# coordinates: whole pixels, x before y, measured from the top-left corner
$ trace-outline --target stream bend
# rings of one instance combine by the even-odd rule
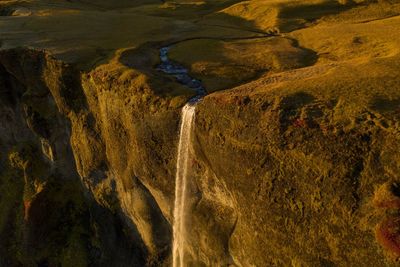
[[[161,63],[157,66],[157,70],[158,70],[168,75],[173,77],[180,83],[184,85],[190,89],[196,92],[196,96],[195,96],[188,101],[189,104],[193,104],[199,101],[203,97],[207,94],[207,92],[204,86],[201,81],[197,79],[190,76],[188,69],[181,65],[177,63],[170,60],[168,56],[171,46],[162,47],[159,51],[160,51],[160,57]]]

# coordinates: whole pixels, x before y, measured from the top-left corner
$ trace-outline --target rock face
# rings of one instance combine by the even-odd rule
[[[129,164],[140,164],[136,151],[131,150],[129,142],[141,143],[136,137],[149,135],[134,135],[134,140],[128,139],[128,133],[115,113],[105,108],[114,119],[106,120],[111,124],[101,125],[96,116],[107,116],[98,109],[104,108],[85,97],[85,93],[95,82],[88,82],[92,77],[83,77],[72,67],[52,59],[43,53],[26,50],[14,50],[1,53],[1,132],[1,205],[1,266],[59,266],[136,266],[151,265],[168,254],[170,239],[170,227],[151,193],[137,177],[147,169],[142,163],[135,174]],[[144,130],[139,121],[129,117],[128,123],[136,122],[138,131]],[[118,114],[119,103],[108,103]],[[104,137],[100,136],[100,127],[104,127]],[[128,160],[133,156],[137,158],[136,162]],[[107,90],[107,82],[101,85]],[[109,144],[105,146],[105,140],[110,140]],[[155,153],[149,149],[146,153]],[[145,153],[138,154],[145,157]],[[91,107],[97,110],[90,111]]]
[[[304,85],[289,93],[285,90],[246,95],[241,92],[221,93],[205,99],[198,107],[195,148],[197,176],[196,185],[198,200],[194,208],[193,220],[198,230],[192,239],[203,242],[206,266],[223,265],[218,260],[224,255],[228,264],[230,255],[237,266],[383,266],[387,264],[375,239],[374,229],[385,216],[374,204],[372,199],[377,188],[388,181],[392,183],[398,179],[399,164],[395,162],[399,155],[398,129],[393,132],[387,128],[377,127],[376,122],[386,120],[387,116],[398,116],[395,111],[384,114],[366,111],[356,117],[353,125],[346,129],[333,121],[341,101],[335,97],[322,99],[317,96],[310,85]],[[398,201],[397,190],[385,188],[385,193]],[[391,228],[392,240],[398,238]],[[219,250],[215,250],[215,244],[219,244]],[[399,248],[396,240],[394,247]],[[207,240],[202,239],[207,233]]]

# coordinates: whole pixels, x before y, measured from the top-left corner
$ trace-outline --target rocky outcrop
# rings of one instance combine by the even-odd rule
[[[216,93],[207,97],[198,105],[194,145],[196,181],[193,185],[195,196],[192,219],[194,232],[192,238],[197,250],[193,256],[210,266],[233,263],[238,266],[397,266],[393,259],[398,258],[398,220],[397,213],[399,197],[398,191],[399,167],[399,100],[377,96],[383,87],[386,95],[394,96],[398,87],[389,85],[400,78],[392,71],[371,74],[359,72],[350,66],[342,67],[334,71],[332,67],[324,70],[322,76],[316,72],[317,67],[302,69],[291,74],[292,81],[285,80],[280,83],[270,82],[279,80],[279,74],[229,91]],[[388,65],[393,59],[382,59],[374,62],[375,67]],[[350,68],[358,79],[348,77]]]
[[[53,59],[42,52],[19,49],[1,52],[1,127],[0,133],[1,155],[2,209],[0,230],[2,235],[1,266],[45,266],[49,265],[76,266],[140,266],[157,259],[158,255],[167,254],[170,235],[168,225],[150,193],[133,173],[127,171],[127,175],[118,180],[120,169],[110,170],[103,140],[97,130],[99,126],[95,120],[83,88],[81,73],[70,66]],[[126,142],[126,138],[121,138],[122,129],[111,122],[119,136],[117,141]],[[113,152],[109,152],[110,162],[123,150]],[[157,239],[152,235],[164,234]],[[122,180],[131,174],[129,181]],[[124,169],[122,160],[120,166]]]
[[[197,105],[193,140],[190,181],[187,252],[190,266],[371,266],[396,265],[392,259],[399,257],[398,216],[393,210],[398,210],[399,149],[398,74],[390,66],[397,58],[374,60],[368,67],[384,70],[371,75],[361,69],[357,75],[348,76],[353,67],[345,64],[317,66],[266,76],[259,80],[228,91],[213,93]],[[170,264],[172,214],[175,185],[175,171],[180,109],[191,95],[178,90],[179,86],[149,70],[136,70],[114,62],[84,74],[42,52],[16,49],[0,52],[0,144],[1,152],[0,266],[25,266],[166,266]]]

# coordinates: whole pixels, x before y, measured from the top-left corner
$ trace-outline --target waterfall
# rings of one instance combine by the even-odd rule
[[[189,89],[195,91],[196,95],[189,100],[187,104],[183,107],[181,117],[181,123],[177,160],[176,172],[175,195],[173,226],[173,248],[172,252],[173,262],[173,267],[184,267],[184,249],[186,245],[186,218],[188,214],[187,207],[187,197],[189,153],[192,129],[195,113],[196,104],[205,96],[207,92],[201,81],[190,76],[188,70],[183,66],[170,60],[168,56],[168,53],[171,47],[167,46],[160,49],[160,64],[156,67],[160,71],[175,78],[176,81],[184,85]]]
[[[186,214],[187,180],[189,164],[189,152],[191,141],[191,136],[195,113],[195,104],[189,102],[182,110],[182,115],[178,150],[176,174],[175,195],[173,230],[173,250],[172,254],[173,258],[173,267],[184,267],[184,251],[186,239],[186,226],[185,224]]]

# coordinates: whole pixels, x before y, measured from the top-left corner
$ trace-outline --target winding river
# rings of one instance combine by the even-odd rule
[[[157,70],[158,70],[173,77],[180,83],[184,85],[190,89],[196,91],[196,96],[190,99],[188,103],[190,104],[194,104],[207,94],[207,92],[201,81],[190,76],[188,70],[184,66],[177,64],[179,63],[174,62],[169,59],[168,54],[171,48],[169,45],[160,49],[160,56],[161,64],[157,65]]]

